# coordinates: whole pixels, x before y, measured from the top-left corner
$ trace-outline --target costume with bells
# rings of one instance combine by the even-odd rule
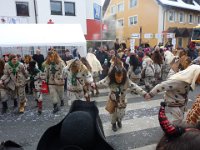
[[[190,90],[194,90],[195,88],[195,84],[200,74],[200,66],[198,65],[191,65],[186,69],[175,74],[168,79],[168,80],[161,83],[155,86],[149,93],[151,97],[155,96],[156,94],[160,92],[165,91],[164,98],[165,101],[167,106],[166,107],[166,111],[171,113],[169,114],[167,114],[170,121],[182,121],[184,118],[184,112],[185,112],[188,100],[188,97],[187,97]]]
[[[42,136],[38,144],[37,149],[38,150],[114,150],[106,141],[101,120],[99,116],[99,112],[97,107],[94,102],[90,102],[78,100],[75,100],[72,104],[68,114],[66,116],[61,122],[56,125],[49,128],[48,128]]]
[[[89,96],[86,88],[86,91],[84,91],[86,86],[92,83],[93,83],[93,78],[91,73],[81,61],[77,59],[73,59],[73,60],[68,61],[66,66],[63,71],[64,71],[64,75],[67,79],[67,85],[68,95],[72,101],[73,96],[75,96],[75,99],[83,100],[84,96],[85,97],[87,101]]]
[[[2,88],[1,93],[3,108],[3,110],[5,113],[8,108],[7,103],[8,98],[9,100],[9,96],[7,95],[11,95],[11,97],[14,101],[14,107],[17,107],[18,103],[17,102],[17,98],[19,98],[20,105],[19,106],[19,112],[22,113],[25,111],[26,96],[25,91],[25,86],[28,75],[24,68],[24,65],[21,63],[17,61],[16,65],[15,63],[14,65],[10,60],[9,62],[5,64],[4,71],[4,73],[1,79],[3,83],[3,90]]]
[[[111,120],[112,128],[113,131],[117,131],[117,129],[116,122],[119,128],[123,127],[122,126],[122,122],[121,124],[122,119],[125,114],[126,102],[126,97],[127,89],[130,88],[133,92],[138,94],[142,96],[143,96],[147,93],[144,90],[134,83],[127,77],[127,73],[125,68],[122,65],[122,63],[116,64],[118,63],[114,63],[111,67],[110,70],[109,75],[102,80],[96,83],[97,87],[109,87],[110,90],[109,95],[109,99],[107,102],[106,110],[108,110],[111,116]],[[109,106],[109,105],[111,105],[110,109]]]

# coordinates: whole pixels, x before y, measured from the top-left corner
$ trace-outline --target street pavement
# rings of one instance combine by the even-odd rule
[[[98,106],[101,119],[103,123],[104,131],[108,142],[117,150],[155,150],[156,144],[162,136],[163,132],[160,128],[157,115],[158,113],[160,103],[162,100],[163,92],[157,95],[149,101],[145,101],[144,98],[138,95],[127,94],[127,99],[128,103],[125,116],[122,122],[123,126],[116,132],[111,131],[110,117],[108,113],[105,109],[106,102],[108,93],[108,89],[101,89],[99,97],[93,97],[92,100],[96,101],[97,106]],[[53,109],[51,97],[48,95],[44,95],[44,100],[43,113],[40,115],[37,114],[37,110],[35,102],[32,96],[27,96],[29,100],[26,107],[26,112],[23,114],[19,114],[11,107],[13,106],[12,102],[9,102],[9,112],[6,114],[0,116],[0,141],[11,140],[15,141],[23,146],[25,150],[36,150],[37,144],[40,138],[47,128],[51,126],[56,124],[62,120],[69,111],[69,106],[65,105],[58,113],[52,115],[52,109]],[[189,93],[189,99],[188,108],[191,108],[193,102],[196,98],[200,91],[200,87],[196,87],[195,91]],[[66,97],[65,104],[67,103],[67,97]]]

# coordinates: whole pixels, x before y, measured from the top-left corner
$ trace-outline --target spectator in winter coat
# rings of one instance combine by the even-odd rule
[[[39,69],[42,70],[44,70],[42,68],[42,64],[44,61],[44,57],[41,53],[41,50],[39,49],[37,49],[36,52],[37,53],[32,56],[33,60],[35,60],[37,63]]]

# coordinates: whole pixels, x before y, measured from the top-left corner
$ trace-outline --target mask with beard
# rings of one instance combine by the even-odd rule
[[[78,72],[80,69],[80,62],[77,60],[73,62],[70,67],[72,69],[70,69],[73,74],[79,73]]]

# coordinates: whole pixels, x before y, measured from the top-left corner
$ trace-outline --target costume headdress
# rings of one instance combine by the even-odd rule
[[[190,84],[190,85],[193,91],[195,88],[196,81],[200,74],[200,66],[198,65],[192,65],[190,66],[184,70],[179,72],[175,74],[169,78],[169,79],[173,80],[172,79],[186,82],[186,83]]]

